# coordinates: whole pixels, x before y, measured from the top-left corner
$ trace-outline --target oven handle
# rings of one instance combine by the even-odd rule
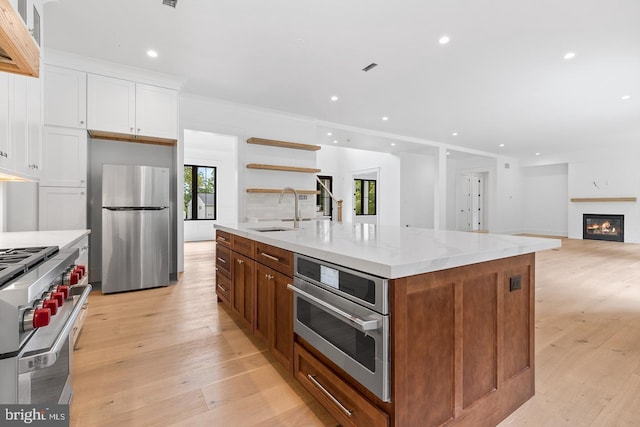
[[[57,358],[65,343],[65,340],[69,340],[69,335],[74,324],[87,300],[92,289],[92,285],[86,284],[85,288],[71,313],[67,322],[60,332],[51,348],[47,351],[40,353],[27,356],[19,359],[19,373],[21,374],[34,371],[52,366],[56,362]]]
[[[378,320],[364,320],[354,316],[322,300],[288,283],[287,288],[292,291],[299,294],[305,298],[308,299],[345,319],[356,326],[361,331],[366,333],[366,331],[379,329],[379,324]]]

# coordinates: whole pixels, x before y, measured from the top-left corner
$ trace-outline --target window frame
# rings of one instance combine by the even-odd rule
[[[354,178],[354,212],[356,216],[377,216],[377,179]],[[374,213],[361,213],[364,212],[365,201],[369,206],[369,183],[373,183],[375,196],[373,202],[373,207]],[[357,204],[357,199],[355,196],[355,188],[357,188],[357,182],[360,182],[360,188],[361,194],[360,201],[360,205]],[[365,195],[365,191],[362,190],[366,187],[367,191],[366,192],[366,198]]]
[[[191,207],[192,217],[195,215],[195,218],[183,218],[184,221],[210,221],[217,220],[217,183],[217,167],[215,166],[185,164],[183,164],[183,177],[185,168],[191,168],[191,186],[192,192]],[[199,168],[206,168],[212,170],[213,182],[214,205],[213,208],[213,218],[197,218],[198,210],[198,206],[197,202],[198,198],[198,185],[197,181]],[[206,204],[204,214],[206,215]],[[184,187],[183,189],[183,199],[184,197]],[[210,193],[201,193],[204,194],[212,194]],[[183,202],[183,209],[185,205]]]

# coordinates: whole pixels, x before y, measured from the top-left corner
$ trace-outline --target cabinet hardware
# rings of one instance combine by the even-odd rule
[[[131,130],[129,131],[133,133],[134,128],[132,126],[130,129]]]
[[[237,259],[238,264],[242,264],[245,262],[243,260],[239,259]]]
[[[80,121],[80,124],[83,125],[84,123],[84,121]]]
[[[334,403],[338,406],[341,411],[345,413],[348,417],[352,417],[353,412],[347,408],[331,393],[318,381],[314,375],[308,374],[307,377],[312,381],[315,386],[319,389]]]
[[[218,235],[217,240],[224,241],[225,241],[226,243],[227,239],[221,236],[219,236]]]
[[[217,257],[217,260],[224,264],[226,264],[226,260],[222,259],[221,257]]]
[[[226,293],[227,291],[228,293],[228,289],[223,287],[222,285],[218,284],[217,287],[222,290],[222,291]]]
[[[274,278],[274,276],[273,275],[265,274],[265,278],[268,280],[270,280]]]
[[[261,255],[267,258],[276,262],[280,262],[280,259],[276,257],[263,252],[261,252]]]

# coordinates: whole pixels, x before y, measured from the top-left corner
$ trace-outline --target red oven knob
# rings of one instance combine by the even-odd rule
[[[61,286],[57,286],[56,289],[57,292],[61,292],[63,295],[65,300],[69,298],[69,287],[60,285]]]
[[[58,301],[54,299],[48,299],[42,302],[42,308],[49,309],[51,313],[51,315],[55,315],[57,313],[58,305]]]
[[[55,299],[58,303],[58,306],[61,307],[64,303],[65,297],[63,292],[58,292],[52,292],[51,297],[51,299]]]
[[[80,270],[82,273],[81,277],[85,277],[83,276],[86,275],[86,266],[84,265],[77,265],[76,268]]]
[[[67,286],[71,286],[75,285],[79,282],[79,278],[77,273],[69,272],[64,275],[63,280],[63,285]]]
[[[78,267],[76,267],[73,271],[73,273],[77,274],[80,281],[84,276],[84,272]]]
[[[47,308],[37,309],[33,310],[33,319],[32,324],[33,328],[43,327],[48,325],[50,321],[51,317],[51,311]]]
[[[47,326],[50,322],[51,317],[51,313],[49,309],[43,308],[33,308],[25,311],[23,318],[22,326],[24,331],[29,331],[41,327]]]

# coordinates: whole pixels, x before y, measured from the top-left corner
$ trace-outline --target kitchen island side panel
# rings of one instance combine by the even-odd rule
[[[392,312],[392,399],[393,405],[392,426],[418,425],[436,426],[441,424],[467,426],[494,426],[534,395],[534,377],[533,320],[535,254],[526,254],[513,257],[393,280],[390,285]],[[512,278],[520,276],[520,287],[511,287]]]

